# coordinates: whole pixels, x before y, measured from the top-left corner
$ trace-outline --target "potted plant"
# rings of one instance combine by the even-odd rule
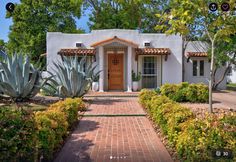
[[[98,84],[99,79],[99,75],[97,75],[93,78],[92,87],[92,91],[96,91],[95,92],[99,90],[99,82]]]
[[[139,87],[139,82],[141,78],[141,73],[140,71],[137,75],[133,70],[132,72],[132,79],[133,83],[132,81],[132,87],[133,91],[137,91]]]

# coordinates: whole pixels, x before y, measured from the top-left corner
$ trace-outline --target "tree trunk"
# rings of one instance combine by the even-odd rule
[[[214,41],[213,39],[211,43],[212,43],[211,47],[212,45],[211,52],[211,60],[210,73],[209,88],[209,107],[208,111],[211,113],[213,112],[212,103],[212,85],[214,84],[212,84],[214,77],[213,71],[214,65]]]
[[[224,72],[222,76],[218,81],[213,83],[213,90],[216,90],[218,86],[224,79],[228,71],[229,71],[230,65],[228,65]],[[215,76],[214,75],[214,77],[215,77]]]

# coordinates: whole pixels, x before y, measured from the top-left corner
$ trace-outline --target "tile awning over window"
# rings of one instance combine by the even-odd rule
[[[169,54],[170,56],[171,52],[169,48],[137,48],[135,49],[136,55],[135,59],[137,60],[138,59],[138,55],[163,55],[165,56],[165,60],[167,60]]]
[[[136,50],[136,54],[141,55],[170,55],[170,53],[171,53],[169,48],[137,48]]]
[[[187,57],[207,57],[208,56],[207,52],[187,52]]]
[[[77,48],[73,49],[61,49],[58,53],[58,54],[67,56],[82,55],[95,55],[96,52],[95,49],[84,49]]]

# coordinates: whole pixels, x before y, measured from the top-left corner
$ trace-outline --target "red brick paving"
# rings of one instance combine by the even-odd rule
[[[166,149],[157,136],[152,126],[146,117],[139,116],[135,117],[83,117],[75,131],[72,134],[54,161],[57,162],[88,162],[92,161],[97,162],[170,162],[172,161],[170,156]],[[95,114],[103,112],[112,113],[120,113],[124,110],[124,113],[136,113],[143,112],[141,106],[137,104],[137,99],[121,99],[118,103],[115,99],[112,101],[105,99],[94,102],[89,109],[92,110],[85,113]]]
[[[123,97],[125,98],[100,98],[95,100],[91,100],[91,104],[92,103],[88,109],[85,114],[87,115],[91,115],[95,114],[97,115],[104,114],[109,115],[113,114],[120,115],[124,114],[128,115],[139,114],[146,114],[143,110],[141,106],[137,101],[137,98],[129,98]]]
[[[126,96],[127,97],[131,96],[135,96],[137,97],[139,93],[140,92],[121,92],[117,91],[119,92],[116,91],[102,92],[96,92],[90,91],[83,97],[95,97],[93,96],[97,97],[99,96],[100,97],[104,97],[115,96],[122,97]]]

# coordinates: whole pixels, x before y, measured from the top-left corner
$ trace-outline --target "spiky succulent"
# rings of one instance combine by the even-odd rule
[[[0,61],[0,91],[4,93],[2,94],[10,97],[15,101],[21,101],[29,99],[33,97],[39,92],[42,87],[47,81],[47,80],[51,78],[42,79],[41,75],[41,71],[33,66],[30,62],[30,58],[21,54],[15,54],[11,56],[6,55],[4,59]]]
[[[56,94],[60,97],[80,97],[84,95],[89,89],[95,77],[96,78],[99,74],[99,72],[95,73],[95,70],[96,66],[93,66],[91,62],[89,65],[86,65],[86,56],[85,56],[79,61],[78,62],[78,57],[67,57],[63,56],[62,62],[58,64],[54,62],[54,66],[56,67],[55,71],[55,75],[44,88],[47,92],[49,88],[46,87],[50,87],[51,93]]]

